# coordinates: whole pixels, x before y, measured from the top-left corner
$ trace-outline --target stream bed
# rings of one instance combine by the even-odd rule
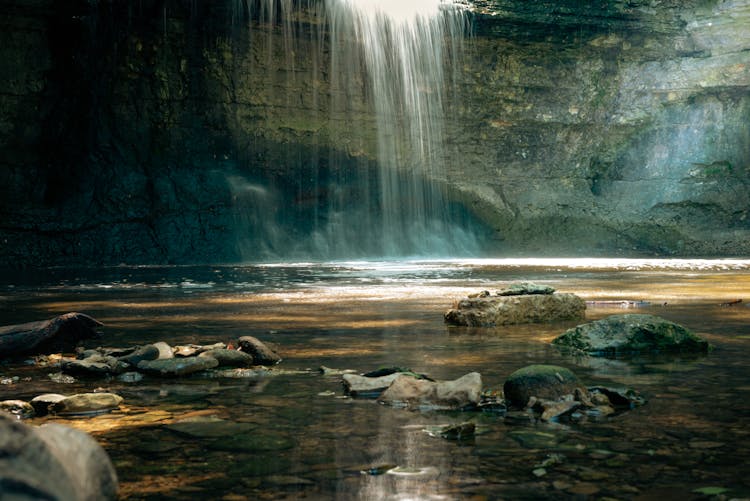
[[[247,266],[68,268],[0,274],[0,325],[40,320],[71,311],[86,313],[104,323],[104,337],[92,346],[128,346],[166,340],[170,345],[227,343],[249,334],[275,347],[283,359],[273,376],[244,379],[214,379],[195,376],[169,380],[147,377],[136,384],[96,378],[57,383],[48,377],[53,368],[0,363],[0,399],[26,399],[49,392],[70,394],[104,388],[126,399],[118,411],[89,418],[31,418],[32,425],[54,420],[91,432],[109,453],[119,475],[121,499],[412,499],[716,499],[750,498],[750,366],[747,361],[750,339],[750,260],[505,259],[498,260],[304,263],[284,263]],[[454,379],[473,371],[481,373],[485,388],[501,390],[505,378],[519,367],[540,362],[571,368],[585,384],[635,388],[648,403],[612,417],[576,423],[537,423],[506,419],[502,414],[475,412],[412,412],[342,395],[341,376],[320,374],[320,366],[365,372],[386,366],[406,367],[437,379]],[[560,354],[548,341],[579,322],[478,328],[446,327],[442,316],[455,300],[482,290],[495,291],[520,280],[541,283],[582,296],[588,303],[587,321],[624,313],[650,313],[681,324],[707,339],[716,348],[706,356],[643,357],[630,360],[580,359]],[[477,435],[466,441],[448,440],[425,433],[431,426],[475,422]]]

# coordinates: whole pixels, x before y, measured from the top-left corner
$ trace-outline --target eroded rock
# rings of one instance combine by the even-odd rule
[[[472,298],[461,300],[444,315],[445,322],[452,325],[474,327],[529,323],[542,323],[565,320],[576,320],[584,318],[586,306],[584,300],[573,294],[535,294],[504,296],[495,296]]]

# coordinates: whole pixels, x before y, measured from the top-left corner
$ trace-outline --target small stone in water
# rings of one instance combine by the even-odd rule
[[[60,373],[51,373],[47,376],[54,382],[64,384],[72,384],[76,382],[76,380],[74,377]]]
[[[14,415],[19,419],[24,419],[33,417],[35,414],[34,408],[28,403],[21,400],[8,400],[0,402],[0,410]]]
[[[546,469],[544,468],[537,468],[532,471],[532,472],[534,476],[539,477],[545,476],[547,473]]]
[[[20,379],[17,375],[12,377],[6,377],[0,378],[0,384],[5,385],[9,385],[17,383]]]
[[[119,381],[127,383],[135,383],[140,381],[144,378],[142,374],[138,372],[126,372],[116,377]]]

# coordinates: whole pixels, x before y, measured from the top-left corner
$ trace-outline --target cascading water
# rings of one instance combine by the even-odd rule
[[[314,181],[319,184],[312,192],[325,194],[325,200],[311,212],[296,214],[296,220],[310,219],[310,224],[277,252],[283,257],[337,258],[474,255],[478,250],[477,239],[468,228],[466,212],[447,201],[443,190],[450,153],[446,148],[445,108],[450,89],[446,84],[446,65],[456,60],[466,25],[464,5],[445,0],[323,0],[316,11],[320,31],[313,38],[317,53],[308,56],[320,64],[329,65],[319,70],[325,86],[315,98],[326,102],[325,106],[312,105],[313,113],[328,113],[327,117],[306,117],[317,123],[328,119],[330,134],[316,152],[325,160],[303,159],[310,174],[299,183]],[[291,8],[310,8],[310,4],[293,4],[288,0],[263,0],[253,4],[261,21],[271,24],[280,16],[286,54],[295,51]],[[336,135],[342,128],[347,134]],[[326,167],[323,175],[319,163]]]

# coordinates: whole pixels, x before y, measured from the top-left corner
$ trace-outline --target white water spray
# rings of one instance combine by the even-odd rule
[[[286,74],[286,114],[300,114],[300,85],[313,88],[310,116],[299,116],[300,121],[323,123],[329,119],[328,136],[318,145],[322,161],[312,158],[307,164],[307,179],[322,183],[310,191],[327,194],[315,215],[312,230],[307,238],[296,238],[292,244],[297,257],[306,255],[326,258],[359,257],[451,256],[476,254],[477,240],[464,226],[463,212],[457,216],[445,198],[446,164],[452,153],[447,147],[446,107],[452,90],[447,71],[458,58],[467,23],[466,6],[458,0],[324,0],[316,4],[307,0],[262,0],[246,3],[246,8],[268,34],[267,68],[273,69],[279,60],[277,27],[282,30],[287,71],[275,71],[266,78],[268,88],[285,89],[273,76]],[[303,50],[296,45],[301,36],[310,37],[305,45],[313,48],[301,64],[312,69],[312,79],[301,83],[293,65]],[[280,115],[269,112],[273,120]],[[325,166],[318,171],[315,163]]]

